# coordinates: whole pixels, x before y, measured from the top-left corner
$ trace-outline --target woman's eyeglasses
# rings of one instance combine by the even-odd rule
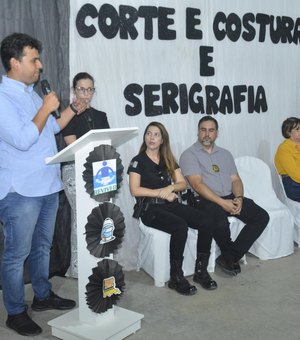
[[[75,87],[75,89],[78,93],[83,94],[87,93],[90,94],[94,94],[95,90],[95,88],[89,87],[90,88],[79,87]]]

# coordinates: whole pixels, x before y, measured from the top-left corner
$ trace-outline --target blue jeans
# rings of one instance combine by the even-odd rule
[[[51,284],[48,279],[49,275],[50,250],[52,245],[53,236],[58,205],[58,193],[51,194],[46,196],[36,197],[26,197],[14,192],[8,194],[4,199],[0,200],[0,219],[3,223],[4,241],[4,245],[2,261],[2,281],[3,299],[5,307],[9,315],[22,313],[26,307],[24,303],[24,290],[23,269],[25,261],[28,257],[30,274],[34,295],[39,299],[48,297],[51,288]]]

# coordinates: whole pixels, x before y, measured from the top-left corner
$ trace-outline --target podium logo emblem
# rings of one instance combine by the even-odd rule
[[[117,186],[116,165],[116,159],[112,159],[110,160],[106,160],[92,163],[93,167],[93,177],[94,195],[97,195],[117,190]]]
[[[104,221],[101,233],[101,239],[100,244],[104,244],[112,241],[116,238],[115,237],[113,234],[113,232],[115,228],[113,220],[111,218],[107,217]]]
[[[116,288],[115,279],[116,278],[112,276],[112,277],[107,278],[103,280],[103,296],[104,298],[112,296],[114,293],[114,295],[118,295],[122,293],[121,292],[119,288]]]

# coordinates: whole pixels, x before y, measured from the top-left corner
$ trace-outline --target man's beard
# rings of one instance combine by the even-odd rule
[[[210,139],[204,139],[203,141],[202,139],[202,144],[205,146],[211,146],[213,143],[214,142]]]

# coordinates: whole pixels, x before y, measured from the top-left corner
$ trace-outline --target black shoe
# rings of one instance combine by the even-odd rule
[[[237,261],[238,262],[234,262],[233,265],[234,270],[236,273],[237,274],[241,273],[241,268],[239,262]]]
[[[172,280],[172,277],[168,283],[168,287],[172,289],[175,289],[179,294],[184,295],[192,295],[196,294],[197,290],[197,288],[189,283],[188,280],[184,279],[183,279],[179,281]]]
[[[190,284],[188,280],[184,277],[182,269],[183,258],[181,259],[171,259],[170,262],[170,279],[168,283],[168,287],[172,289],[175,289],[179,294],[186,295],[192,295],[196,294],[197,290],[195,286]]]
[[[212,279],[210,275],[206,272],[205,275],[201,273],[195,273],[193,277],[193,281],[200,284],[203,288],[209,290],[213,290],[217,288],[217,282]]]
[[[7,327],[11,328],[19,334],[25,336],[34,336],[39,334],[42,332],[42,328],[38,325],[28,316],[27,311],[22,312],[22,313],[14,315],[8,315],[8,317],[6,323]]]
[[[64,299],[58,296],[51,291],[49,297],[45,299],[39,300],[35,297],[34,298],[31,307],[34,311],[42,311],[54,309],[61,310],[68,310],[74,308],[76,304],[76,302],[72,300],[68,299]]]
[[[228,274],[226,275],[236,276],[237,274],[236,270],[234,268],[233,261],[225,258],[221,255],[216,259],[216,263],[220,266],[224,273]]]
[[[200,284],[203,288],[209,290],[213,290],[217,288],[217,283],[211,277],[207,270],[210,254],[210,253],[197,252],[197,256],[195,264],[195,270],[193,278],[193,281]]]

